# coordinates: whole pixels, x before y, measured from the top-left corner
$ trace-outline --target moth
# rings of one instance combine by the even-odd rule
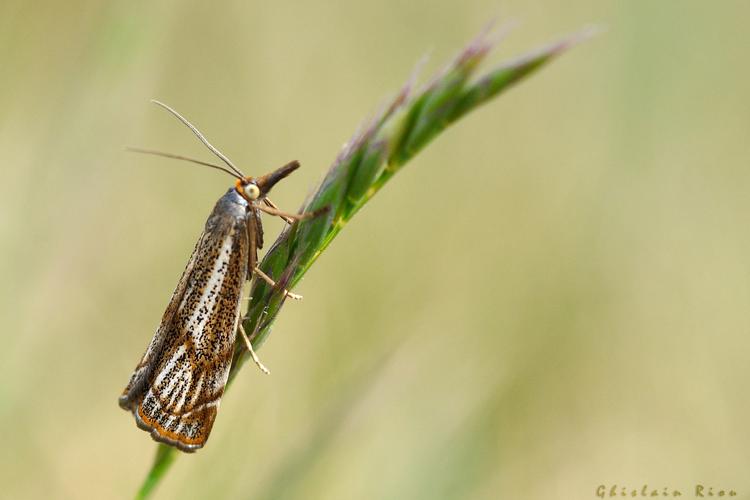
[[[317,213],[293,214],[281,212],[267,196],[271,189],[300,166],[296,160],[260,177],[246,176],[223,154],[208,142],[204,135],[184,117],[164,103],[152,101],[171,113],[191,130],[205,146],[223,162],[224,166],[162,152],[130,148],[134,151],[189,161],[221,170],[236,178],[235,184],[219,199],[209,217],[168,305],[157,330],[119,399],[119,405],[134,415],[137,426],[146,431],[157,441],[191,452],[203,447],[209,437],[227,381],[238,331],[255,362],[262,371],[269,373],[255,353],[240,320],[243,285],[255,275],[276,287],[274,280],[258,268],[258,250],[263,247],[263,233],[260,212],[281,217],[288,223],[317,215]],[[302,297],[285,290],[286,296],[297,299]]]

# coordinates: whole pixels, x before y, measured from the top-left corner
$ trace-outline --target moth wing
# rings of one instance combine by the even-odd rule
[[[133,373],[129,382],[123,391],[119,399],[119,404],[123,409],[132,410],[133,404],[138,402],[139,395],[142,394],[158,360],[155,360],[163,351],[174,316],[182,301],[197,259],[196,258],[202,247],[206,235],[205,230],[199,238],[183,273],[164,313],[159,327]]]
[[[262,224],[257,209],[251,208],[246,216],[245,225],[249,245],[248,256],[248,268],[249,272],[247,276],[248,281],[252,278],[252,273],[256,266],[258,261],[258,249],[262,248],[263,240],[263,233]]]
[[[256,241],[257,249],[262,249],[264,244],[264,236],[262,222],[259,210],[253,208],[252,212],[255,220],[256,234]]]
[[[154,439],[177,447],[184,451],[193,451],[203,446],[210,433],[226,383],[233,354],[237,324],[239,320],[242,289],[247,272],[248,242],[244,215],[219,213],[215,209],[179,283],[159,328],[120,399],[121,406],[132,411],[139,427],[150,432]]]

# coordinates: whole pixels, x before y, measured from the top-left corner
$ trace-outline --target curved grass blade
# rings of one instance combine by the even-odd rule
[[[258,321],[264,321],[251,341],[257,351],[270,333],[272,324],[284,303],[284,288],[291,289],[299,280],[353,216],[414,156],[448,126],[533,73],[578,43],[592,36],[595,31],[588,29],[553,44],[520,57],[477,76],[478,66],[496,45],[487,34],[481,35],[466,47],[450,65],[427,85],[415,92],[413,82],[407,83],[384,110],[353,136],[338,156],[314,194],[303,204],[301,212],[329,207],[328,212],[318,217],[295,223],[284,230],[266,254],[260,266],[267,275],[279,277],[277,287],[271,287],[261,280],[255,280],[251,290],[252,300],[243,321],[246,332],[256,331]],[[173,460],[175,451],[168,447],[159,446],[156,459],[139,493],[139,498],[146,498],[165,474]],[[249,356],[243,344],[238,341],[229,378],[230,383]]]
[[[161,443],[157,443],[157,449],[154,462],[147,476],[137,494],[135,499],[146,499],[157,485],[168,469],[176,457],[175,453],[175,449],[167,445]]]

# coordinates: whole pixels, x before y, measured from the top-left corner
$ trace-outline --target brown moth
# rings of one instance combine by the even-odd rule
[[[256,356],[240,321],[243,284],[255,275],[275,286],[274,281],[257,267],[259,250],[263,245],[263,233],[260,216],[261,211],[284,218],[288,223],[316,215],[312,213],[297,215],[282,212],[266,197],[272,187],[300,166],[296,160],[268,174],[258,177],[245,176],[229,159],[211,145],[193,125],[167,105],[154,101],[180,119],[228,168],[176,155],[146,150],[133,150],[193,162],[221,170],[235,177],[238,181],[217,202],[207,221],[152,340],[119,399],[122,408],[133,413],[138,427],[149,432],[153,439],[174,446],[189,453],[203,447],[211,431],[226,384],[234,350],[238,329],[254,360],[264,372],[269,373]],[[288,296],[297,299],[302,297],[285,291]]]

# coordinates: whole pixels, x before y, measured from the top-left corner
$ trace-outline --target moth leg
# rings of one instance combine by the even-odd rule
[[[271,286],[274,287],[276,286],[276,283],[273,279],[263,272],[260,268],[256,266],[252,271]],[[302,295],[296,294],[289,291],[285,289],[284,292],[286,296],[295,300],[302,300]]]
[[[266,366],[261,362],[259,358],[255,352],[243,326],[242,321],[239,321],[239,329],[243,338],[247,348],[253,360],[258,367],[262,372],[266,374],[270,374],[270,372]]]
[[[294,214],[286,212],[281,211],[275,208],[258,204],[254,206],[259,210],[271,215],[275,215],[281,217],[285,217],[294,220],[304,220],[312,218],[317,216],[323,213],[328,211],[328,207],[323,208],[312,212],[306,212],[302,214]]]
[[[278,206],[273,203],[267,196],[263,200],[268,207],[275,210],[279,210]],[[279,217],[283,219],[287,224],[292,224],[294,221],[294,219],[286,216],[284,215],[279,215]]]

